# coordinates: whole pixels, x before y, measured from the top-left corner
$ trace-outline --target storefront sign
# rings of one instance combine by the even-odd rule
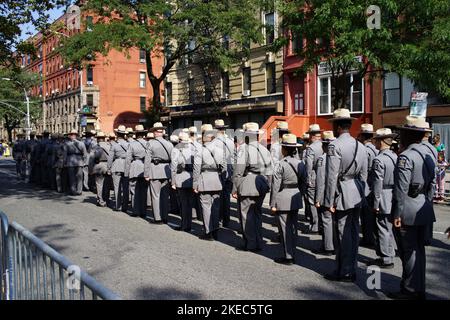
[[[427,99],[428,93],[426,92],[414,92],[414,90],[411,94],[410,105],[410,116],[426,117],[427,105]]]

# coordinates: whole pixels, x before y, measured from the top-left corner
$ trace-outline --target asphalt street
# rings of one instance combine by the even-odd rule
[[[369,289],[366,283],[369,275],[364,261],[376,257],[374,250],[359,248],[357,283],[333,283],[324,279],[322,275],[334,270],[334,258],[312,254],[311,250],[320,246],[320,236],[299,234],[296,256],[297,264],[290,266],[276,264],[271,260],[281,254],[281,245],[273,241],[277,236],[275,219],[269,215],[267,204],[264,217],[264,239],[266,243],[261,253],[239,252],[234,248],[241,243],[235,202],[231,204],[233,216],[230,229],[220,229],[218,241],[211,242],[198,239],[201,229],[200,221],[195,221],[193,233],[177,232],[167,225],[153,225],[140,218],[133,218],[124,213],[117,213],[108,208],[96,207],[94,194],[86,192],[81,196],[73,197],[37,188],[16,179],[14,161],[2,159],[0,163],[0,210],[4,211],[10,219],[18,222],[82,268],[99,281],[126,299],[386,299],[384,292],[398,289],[401,275],[401,261],[396,257],[394,269],[381,270],[381,290]],[[450,242],[443,233],[450,224],[450,206],[436,206],[437,221],[434,226],[434,237],[431,246],[427,247],[427,299],[450,299]],[[180,218],[171,214],[170,223],[177,225]],[[307,224],[301,223],[301,230],[305,230]]]

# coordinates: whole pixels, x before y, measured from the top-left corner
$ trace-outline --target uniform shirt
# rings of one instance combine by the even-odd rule
[[[278,164],[274,172],[273,177],[270,200],[270,206],[275,208],[279,211],[297,211],[303,207],[301,189],[306,180],[306,169],[304,163],[293,157],[288,156],[282,159]]]
[[[53,168],[63,169],[65,161],[64,156],[64,143],[60,142],[56,142],[53,146],[54,149],[53,154]]]
[[[15,142],[13,146],[13,157],[15,161],[21,160],[23,155],[24,149],[24,142],[23,140],[19,140]]]
[[[394,171],[397,160],[397,155],[389,149],[381,150],[373,161],[371,170],[368,177],[368,183],[373,194],[373,208],[381,210],[379,212],[383,214],[390,214],[392,210],[393,191],[394,181]]]
[[[208,142],[203,145],[200,151],[196,153],[194,157],[193,180],[193,189],[200,191],[198,192],[218,191],[222,191],[222,183],[220,177],[222,173],[226,172],[227,168],[225,158],[223,154],[223,149],[218,147],[211,142]]]
[[[147,150],[148,150],[147,154],[145,158],[144,169],[144,176],[151,179],[155,180],[164,179],[170,179],[171,174],[170,165],[170,156],[173,146],[170,142],[160,137],[148,141]]]
[[[274,170],[277,168],[278,164],[282,158],[281,150],[281,146],[279,142],[273,142],[275,143],[271,144],[270,151],[272,159],[272,165]]]
[[[305,156],[303,159],[306,166],[307,174],[307,184],[308,188],[314,189],[316,185],[316,167],[318,158],[323,154],[322,145],[322,141],[318,140],[319,141],[315,141],[306,148],[305,152]]]
[[[327,181],[325,191],[325,198],[324,205],[326,208],[335,207],[337,210],[342,211],[360,207],[364,204],[365,199],[364,190],[367,179],[367,165],[368,167],[367,154],[364,145],[359,142],[347,133],[343,133],[335,140],[329,144],[326,163],[326,169]],[[352,165],[357,143],[358,147],[355,160]]]
[[[374,159],[378,154],[379,152],[374,145],[370,142],[369,142],[365,144],[365,145],[367,153],[368,169],[368,173],[371,171],[372,165]],[[365,196],[368,197],[372,191],[370,186],[369,183],[366,183],[365,192]]]
[[[142,138],[137,138],[139,139],[134,140],[129,144],[126,156],[124,176],[132,179],[133,178],[144,177],[144,164],[145,158],[147,154],[147,141]]]
[[[267,193],[270,189],[269,180],[273,172],[272,162],[270,152],[262,145],[256,141],[252,141],[247,144],[240,145],[236,159],[236,164],[234,169],[233,182],[233,193],[237,193],[241,196],[259,196]]]
[[[232,180],[233,171],[234,155],[235,157],[234,150],[234,142],[230,139],[226,137],[223,135],[219,135],[211,142],[214,146],[222,149],[222,153],[225,158],[226,166],[227,170],[224,173],[223,178],[228,181]]]
[[[125,173],[125,161],[129,144],[122,138],[118,138],[117,142],[112,142],[109,154],[107,166],[109,170],[113,173]]]
[[[396,168],[394,174],[394,194],[395,200],[394,218],[401,218],[402,224],[410,226],[415,225],[428,225],[435,221],[434,209],[432,203],[433,195],[431,192],[433,189],[432,184],[435,177],[435,164],[431,157],[426,156],[421,149],[422,144],[411,144],[406,150],[399,155]]]
[[[83,141],[85,145],[87,153],[87,156],[85,165],[89,165],[90,161],[90,159],[93,155],[93,150],[97,143],[96,142],[93,138],[89,137],[91,138],[87,138]]]
[[[84,143],[80,141],[76,140],[70,140],[64,143],[64,151],[65,167],[80,167],[85,165],[87,157],[87,152]]]
[[[93,145],[92,152],[92,156],[91,154],[89,165],[91,174],[106,174],[108,170],[107,164],[108,160],[109,150],[110,146],[107,142],[101,141],[103,142],[96,143],[94,147]]]
[[[172,149],[171,156],[171,179],[172,183],[178,188],[187,188],[192,189],[192,186],[194,158],[196,150],[193,144],[189,143],[180,143]]]
[[[315,199],[315,203],[320,203],[318,204],[323,205],[324,201],[324,196],[326,180],[326,161],[327,155],[328,154],[324,153],[318,158],[316,166],[316,182]]]
[[[48,148],[47,147],[51,142],[51,140],[47,138],[43,138],[39,143],[39,145],[34,148],[37,148],[38,156],[39,161],[42,166],[46,166],[48,162],[48,156],[49,156],[47,152]]]

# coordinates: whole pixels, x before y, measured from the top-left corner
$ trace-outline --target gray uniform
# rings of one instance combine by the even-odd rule
[[[106,181],[105,177],[106,177],[108,170],[108,164],[107,166],[109,151],[110,147],[107,142],[100,142],[94,146],[92,150],[92,154],[90,158],[90,174],[94,176],[95,180],[97,196],[97,204],[100,206],[106,206],[109,198],[109,190],[105,183]]]
[[[13,148],[13,157],[16,163],[16,169],[17,177],[21,179],[25,178],[24,177],[24,172],[22,172],[22,161],[24,160],[25,148],[25,141],[21,140],[18,140],[14,143]]]
[[[43,187],[49,187],[50,185],[50,178],[48,164],[48,159],[49,155],[48,153],[49,147],[48,147],[51,142],[48,138],[43,138],[40,142],[38,146],[37,145],[40,160],[40,164],[39,169],[41,172],[41,182]]]
[[[173,148],[172,143],[160,137],[148,141],[147,149],[148,151],[145,158],[144,169],[144,177],[150,179],[150,185],[152,200],[152,208],[154,219],[155,221],[167,223],[169,209],[170,191],[169,180],[171,176],[170,163],[170,154]]]
[[[333,222],[332,214],[324,205],[324,196],[326,181],[326,159],[327,155],[324,153],[318,158],[316,166],[316,185],[315,202],[320,204],[319,214],[321,218],[322,233],[323,249],[326,251],[334,251]]]
[[[72,195],[81,195],[82,191],[83,168],[85,164],[87,156],[85,145],[81,141],[75,140],[70,140],[64,143],[64,151],[65,167],[67,168],[68,174],[70,193]]]
[[[55,171],[55,176],[56,188],[57,192],[61,193],[64,192],[64,184],[65,182],[63,178],[64,162],[64,152],[63,143],[57,142],[56,142],[53,147],[54,148],[53,157],[53,167]]]
[[[425,245],[429,238],[429,231],[430,225],[436,220],[432,203],[433,195],[433,181],[435,178],[435,164],[432,157],[427,157],[427,153],[423,152],[424,144],[411,144],[398,158],[396,169],[394,175],[394,196],[395,200],[393,213],[395,218],[401,218],[401,227],[397,233],[400,256],[402,261],[403,269],[401,285],[402,289],[412,293],[425,294],[425,275],[426,271],[425,252]]]
[[[225,159],[226,165],[226,170],[221,174],[222,188],[223,186],[221,197],[220,215],[220,219],[226,224],[230,221],[230,197],[232,189],[233,164],[235,155],[234,150],[234,142],[230,139],[222,135],[218,135],[211,143],[216,147],[222,149],[222,153]]]
[[[26,148],[27,158],[29,161],[31,169],[30,176],[30,180],[35,183],[37,184],[41,184],[42,182],[41,158],[40,147],[40,141],[36,140],[33,140],[32,143],[29,143]]]
[[[89,137],[90,138],[87,138],[83,141],[85,145],[87,153],[87,155],[85,165],[83,168],[83,187],[86,191],[90,190],[89,169],[89,165],[91,162],[91,157],[93,157],[94,149],[97,143],[94,139]]]
[[[54,167],[55,156],[56,148],[58,147],[56,142],[53,138],[49,144],[48,143],[46,148],[47,158],[47,167],[49,179],[49,185],[50,189],[55,190],[56,190],[56,171]]]
[[[256,141],[252,141],[247,144],[244,144],[239,147],[234,169],[233,186],[233,193],[238,193],[238,201],[244,241],[246,248],[251,250],[260,248],[262,241],[262,207],[265,196],[270,189],[270,180],[273,172],[270,152],[262,145]]]
[[[197,220],[202,221],[203,219],[201,215],[201,211],[199,207],[200,206],[199,195],[196,193],[194,193],[194,201],[193,206],[194,204],[193,211],[193,218],[194,216]],[[202,148],[202,144],[197,141],[190,142],[192,143],[190,144],[194,147],[195,151],[196,152],[200,152]]]
[[[299,160],[292,157],[284,157],[278,164],[274,172],[272,183],[270,202],[270,207],[277,209],[276,213],[278,217],[279,226],[279,231],[281,235],[285,258],[290,259],[294,259],[296,245],[297,231],[298,210],[303,208],[302,197],[300,190],[301,184],[306,181],[306,169],[304,164]]]
[[[191,143],[180,143],[172,149],[171,156],[171,183],[177,187],[176,191],[180,202],[181,224],[181,229],[185,231],[190,231],[192,226],[192,219],[194,204],[193,181],[193,168],[195,152],[196,151],[194,147]]]
[[[133,215],[145,217],[146,216],[147,198],[148,183],[144,177],[144,163],[147,152],[146,145],[147,147],[147,141],[142,138],[134,140],[130,143],[127,151],[124,176],[129,178],[129,186],[130,190]]]
[[[334,141],[329,144],[326,165],[326,175],[327,179],[324,204],[325,208],[336,208],[335,216],[337,241],[336,242],[336,258],[337,266],[336,275],[340,277],[345,276],[354,276],[356,273],[359,236],[359,225],[358,221],[361,208],[365,200],[365,181],[367,181],[367,154],[364,145],[359,142],[347,133],[343,133]]]
[[[222,185],[221,176],[227,169],[224,155],[222,149],[217,147],[211,142],[209,143],[205,143],[201,150],[195,154],[194,159],[193,182],[193,189],[199,191],[200,209],[202,213],[203,221],[206,235],[219,229],[220,197],[222,190]]]
[[[306,205],[308,206],[311,214],[311,223],[310,230],[313,232],[318,232],[319,224],[318,210],[315,206],[316,180],[316,176],[317,162],[319,158],[323,153],[322,146],[322,141],[314,141],[314,142],[308,146],[305,153],[304,162],[306,166],[307,174],[307,199],[308,201]]]
[[[361,216],[361,228],[363,239],[361,241],[368,245],[372,245],[375,244],[375,229],[376,221],[375,216],[372,211],[373,204],[372,203],[373,198],[371,194],[372,191],[369,183],[366,183],[365,191],[366,201],[362,209]],[[373,161],[379,152],[371,142],[365,144],[367,154],[368,168],[368,172],[371,172],[372,165]]]
[[[125,161],[128,147],[128,143],[122,138],[118,138],[117,142],[113,141],[109,152],[108,161],[108,169],[111,173],[114,187],[115,201],[114,211],[122,210],[123,212],[127,212],[129,199],[129,185],[128,178],[124,176],[125,168]]]
[[[369,172],[368,183],[372,192],[372,198],[370,202],[372,203],[372,209],[379,209],[379,211],[375,218],[376,222],[376,247],[377,255],[382,259],[385,264],[390,264],[394,262],[395,252],[395,242],[392,230],[392,218],[391,214],[392,210],[394,179],[394,171],[397,160],[397,155],[389,149],[381,151],[373,160],[371,171]],[[375,215],[373,211],[371,215]]]

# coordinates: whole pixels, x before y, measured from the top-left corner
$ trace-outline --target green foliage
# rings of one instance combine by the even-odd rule
[[[335,99],[335,108],[344,104],[348,84],[341,78],[352,68],[357,69],[360,75],[376,76],[375,70],[386,70],[407,76],[416,82],[420,87],[439,92],[443,96],[450,97],[450,21],[450,2],[446,0],[421,0],[417,1],[401,0],[310,0],[305,2],[300,0],[286,1],[280,0],[277,4],[283,18],[282,26],[286,30],[292,30],[293,34],[302,35],[305,40],[305,46],[295,54],[305,61],[300,70],[302,72],[309,72],[322,61],[326,61],[333,74],[332,78],[337,83],[343,83],[342,87],[338,86],[336,95],[342,99]],[[378,5],[381,10],[381,29],[368,29],[367,24],[366,8],[370,5]],[[290,36],[286,36],[275,43],[275,50],[287,44]],[[354,56],[365,56],[362,62],[355,62]]]
[[[97,53],[106,56],[113,49],[120,51],[127,55],[131,48],[140,48],[146,51],[147,74],[154,91],[152,101],[156,114],[159,114],[161,102],[158,88],[171,68],[179,61],[188,55],[201,56],[203,63],[227,68],[249,53],[245,46],[246,41],[261,42],[262,38],[258,16],[261,1],[249,0],[177,0],[173,1],[159,0],[150,1],[138,0],[90,0],[81,8],[84,14],[96,17],[90,31],[86,31],[65,40],[61,51],[69,64],[85,64],[91,59],[95,59]],[[156,59],[164,58],[165,63],[162,72],[153,68]],[[230,44],[227,48],[223,44],[224,35],[230,38]]]

